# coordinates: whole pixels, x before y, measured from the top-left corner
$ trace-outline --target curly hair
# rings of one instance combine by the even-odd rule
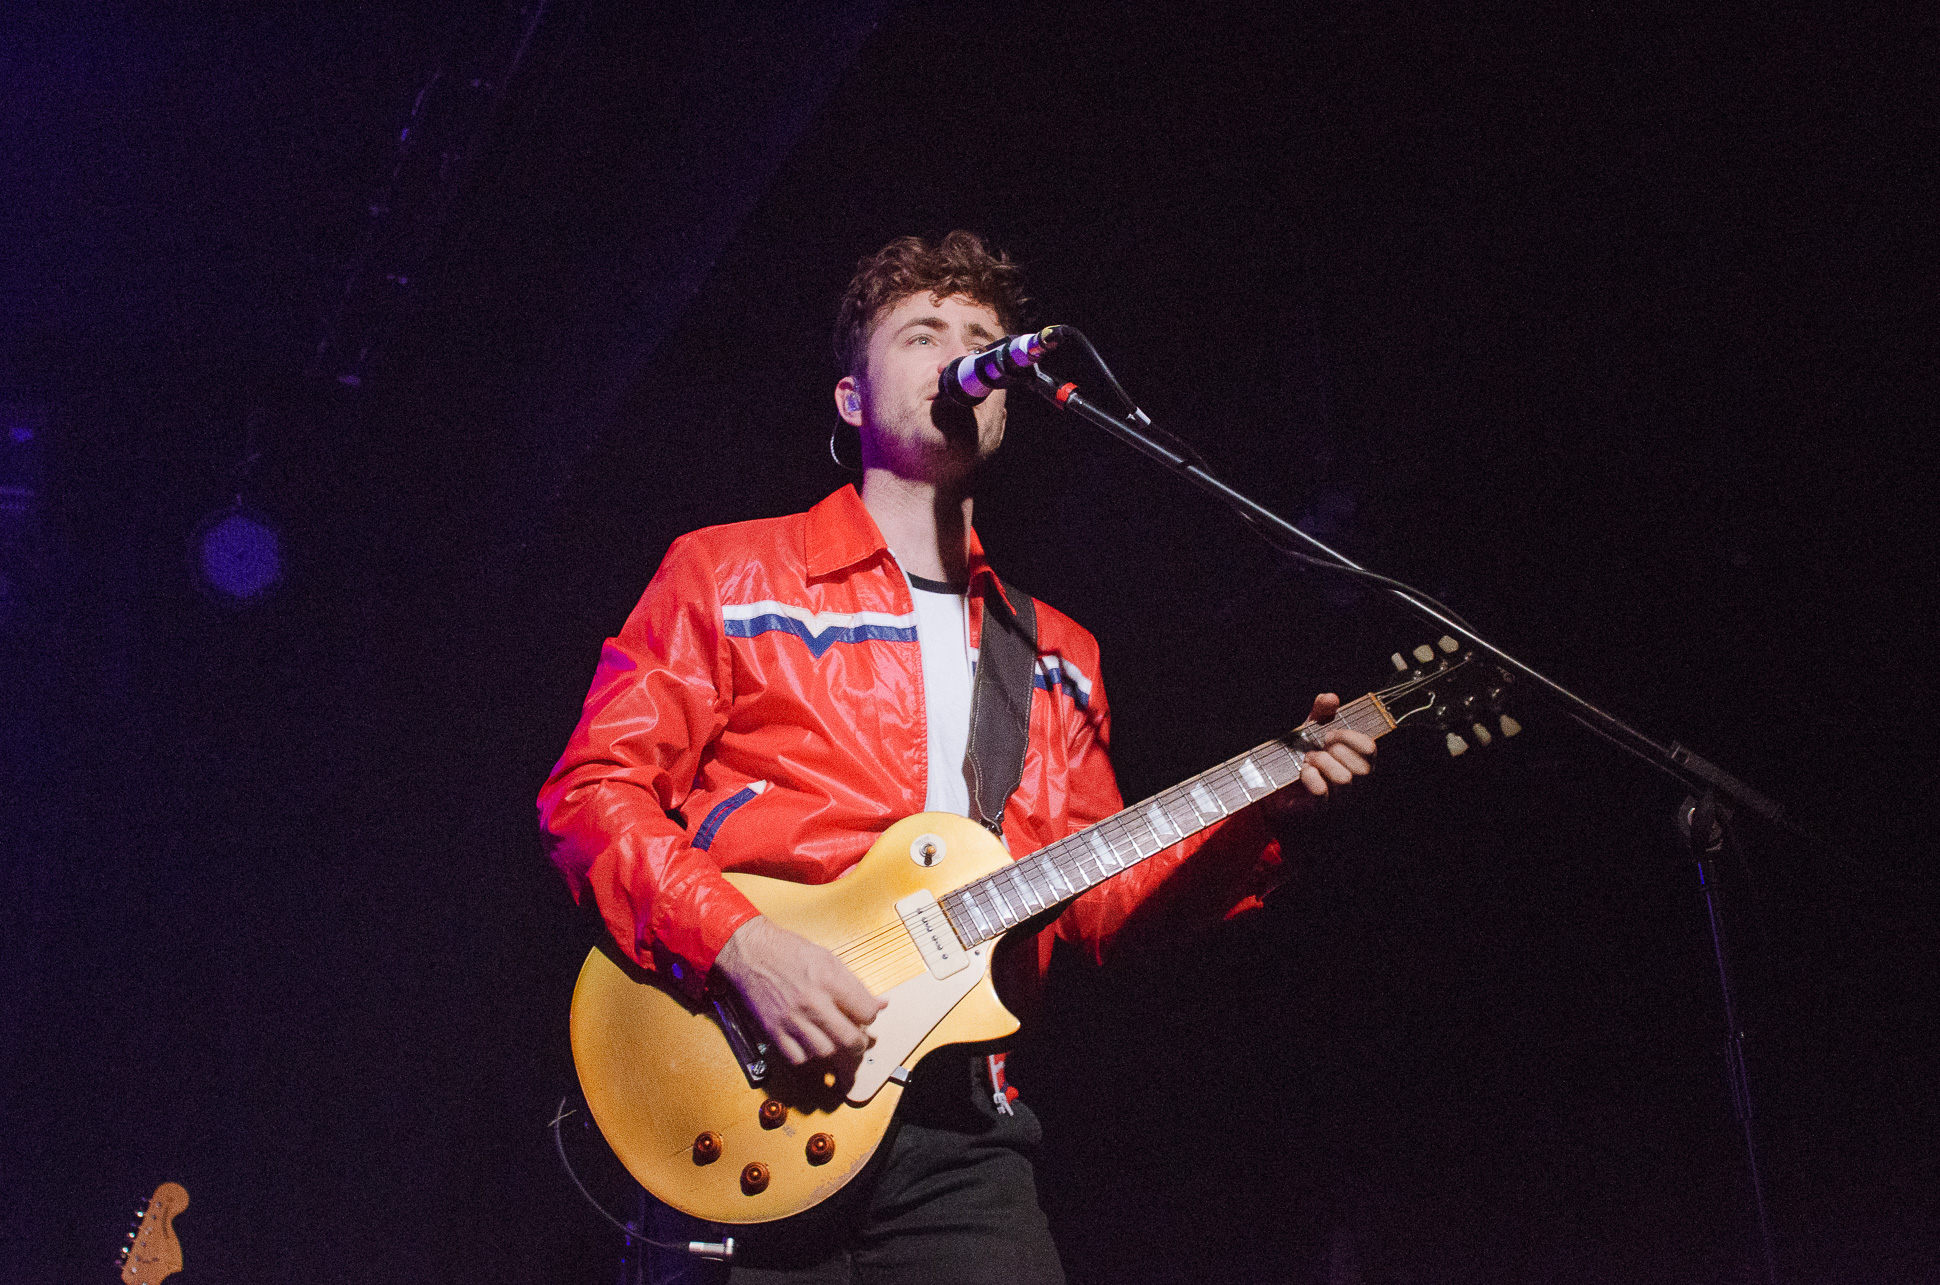
[[[1022,292],[1022,269],[1001,251],[994,253],[972,232],[955,229],[933,246],[918,236],[902,236],[860,261],[839,306],[834,343],[837,360],[844,374],[858,375],[869,331],[881,314],[899,301],[922,292],[938,300],[957,294],[994,311],[1004,332],[1019,331],[1028,300]]]

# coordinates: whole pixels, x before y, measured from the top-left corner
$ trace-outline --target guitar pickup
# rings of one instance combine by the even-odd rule
[[[961,943],[934,895],[925,889],[896,902],[895,908],[918,948],[931,975],[938,979],[947,978],[971,964],[971,954]]]

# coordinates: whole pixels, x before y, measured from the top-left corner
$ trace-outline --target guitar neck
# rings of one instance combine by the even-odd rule
[[[1071,835],[938,899],[961,941],[971,948],[1058,906],[1297,780],[1310,734],[1319,734],[1321,725],[1310,722]],[[1371,693],[1341,706],[1329,726],[1341,725],[1378,739],[1397,725],[1384,700],[1415,686],[1406,682],[1384,693]]]

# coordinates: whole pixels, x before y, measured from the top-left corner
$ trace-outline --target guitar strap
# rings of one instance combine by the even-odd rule
[[[978,658],[973,684],[967,755],[972,789],[973,818],[1002,839],[1002,820],[1005,803],[1021,781],[1028,740],[1033,681],[1038,652],[1034,599],[1006,582],[1000,595],[993,576],[985,588]]]

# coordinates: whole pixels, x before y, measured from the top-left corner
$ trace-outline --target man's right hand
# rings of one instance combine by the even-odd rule
[[[887,1005],[868,991],[859,980],[832,952],[768,921],[764,916],[743,923],[718,954],[715,966],[739,992],[747,1005],[789,1064],[800,1065],[811,1060],[838,1056],[859,1062],[872,1039],[864,1029]]]

